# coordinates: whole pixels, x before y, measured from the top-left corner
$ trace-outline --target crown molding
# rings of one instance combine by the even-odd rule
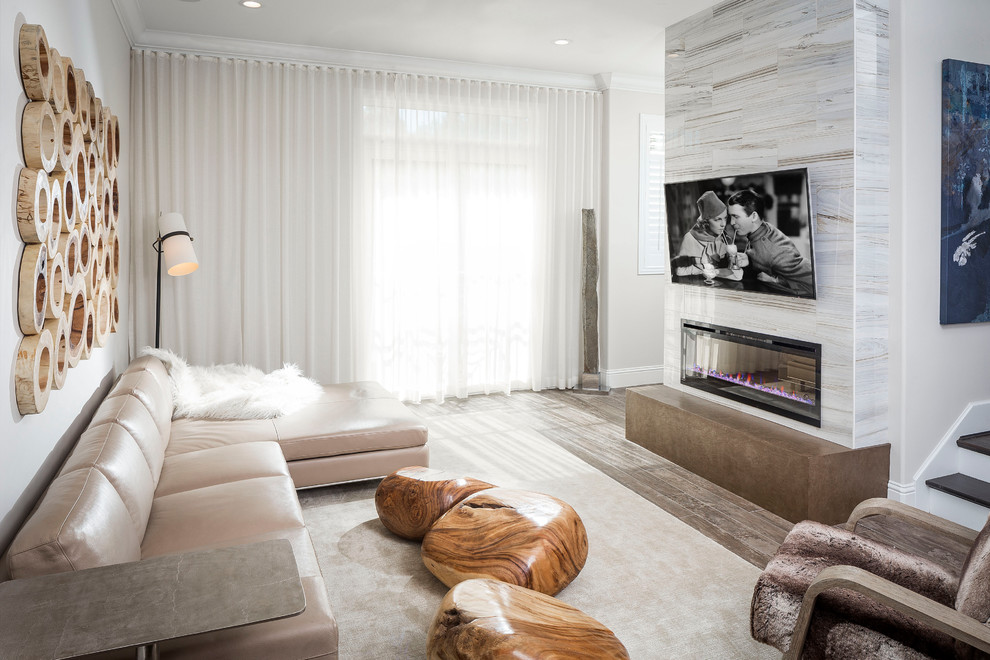
[[[133,48],[135,44],[137,36],[144,32],[146,28],[140,9],[137,4],[137,0],[111,0],[111,2],[120,22],[126,37]]]
[[[112,0],[132,48],[155,50],[221,57],[229,57],[374,70],[458,78],[465,78],[587,91],[601,91],[595,76],[515,67],[508,67],[476,63],[299,45],[151,30],[146,27],[136,0]]]
[[[664,77],[662,71],[656,76],[648,76],[637,74],[613,73],[601,73],[594,76],[599,90],[616,90],[664,94]]]

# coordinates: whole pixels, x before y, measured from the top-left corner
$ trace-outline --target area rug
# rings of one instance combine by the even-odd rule
[[[533,490],[553,495],[571,504],[584,521],[589,537],[589,556],[583,571],[556,597],[604,623],[623,642],[634,660],[673,658],[779,658],[780,653],[751,639],[748,626],[750,598],[760,570],[533,431],[510,431],[457,439],[431,433],[431,465],[475,477],[503,487]],[[394,537],[378,520],[373,499],[376,482],[301,491],[300,497],[339,627],[341,660],[425,659],[427,628],[447,588],[429,573],[420,559],[420,544]]]

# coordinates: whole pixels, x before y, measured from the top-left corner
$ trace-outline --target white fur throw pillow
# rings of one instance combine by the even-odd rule
[[[164,363],[170,377],[173,397],[173,418],[203,418],[223,420],[260,419],[274,418],[293,413],[316,401],[323,392],[322,387],[311,379],[304,377],[297,365],[285,364],[282,368],[267,374],[252,366],[227,364],[206,367],[188,365],[182,358],[168,350],[145,347],[138,354],[156,357]]]

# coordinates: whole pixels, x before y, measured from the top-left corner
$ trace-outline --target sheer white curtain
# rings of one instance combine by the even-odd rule
[[[159,211],[183,212],[202,266],[189,277],[163,279],[162,343],[197,363],[237,361],[269,369],[289,360],[324,382],[374,378],[408,400],[510,389],[574,386],[580,370],[580,209],[598,206],[601,98],[598,93],[378,72],[139,51],[132,55],[135,182],[132,263],[134,270],[132,344],[139,346],[153,339],[155,254],[151,248]]]

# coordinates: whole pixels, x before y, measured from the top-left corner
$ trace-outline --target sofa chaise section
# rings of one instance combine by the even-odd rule
[[[277,419],[227,421],[203,419],[179,419],[172,422],[171,439],[165,454],[171,457],[187,452],[262,440],[274,441],[280,445],[296,489],[384,476],[409,465],[428,465],[429,455],[427,426],[378,383],[365,381],[325,386],[321,399],[297,412]]]

